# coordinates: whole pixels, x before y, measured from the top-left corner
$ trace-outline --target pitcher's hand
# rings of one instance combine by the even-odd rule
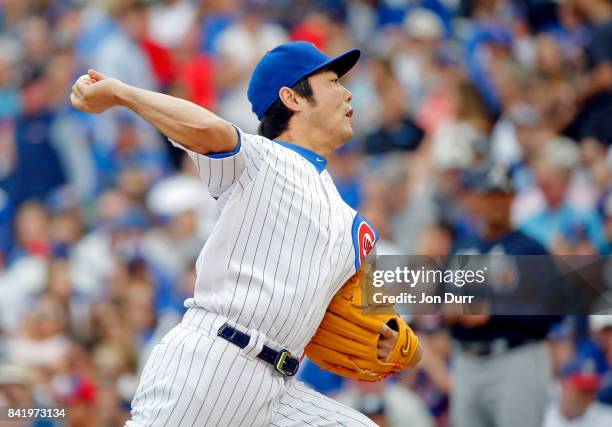
[[[89,69],[88,74],[80,77],[73,86],[70,97],[72,105],[79,110],[90,113],[101,113],[119,104],[115,93],[122,84],[118,79],[108,78],[95,70]]]
[[[381,361],[386,361],[393,350],[396,344],[398,337],[398,333],[385,324],[381,324],[381,336],[378,341],[378,349],[377,353],[378,357]]]

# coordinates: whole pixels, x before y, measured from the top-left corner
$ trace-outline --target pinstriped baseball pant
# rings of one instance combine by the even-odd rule
[[[177,427],[182,426],[360,426],[376,426],[373,422],[362,414],[311,389],[295,379],[287,379],[277,373],[271,365],[259,359],[245,355],[242,349],[222,338],[216,336],[218,328],[227,320],[221,316],[193,307],[187,313],[182,322],[171,330],[153,350],[142,373],[140,384],[132,403],[131,420],[127,422],[126,427],[162,426]]]

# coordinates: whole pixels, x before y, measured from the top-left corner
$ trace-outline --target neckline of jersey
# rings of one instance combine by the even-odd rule
[[[297,153],[310,162],[315,167],[319,174],[325,169],[328,161],[326,158],[307,148],[286,142],[285,141],[275,140],[275,142]]]

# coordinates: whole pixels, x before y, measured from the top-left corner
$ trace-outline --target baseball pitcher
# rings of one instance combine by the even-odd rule
[[[307,42],[290,42],[268,52],[254,69],[247,95],[260,124],[258,135],[248,134],[209,111],[187,101],[129,86],[92,70],[75,83],[71,97],[74,107],[90,113],[101,113],[114,106],[126,106],[158,128],[175,145],[185,150],[194,162],[203,181],[221,208],[220,216],[198,259],[195,295],[184,303],[188,309],[181,323],[171,330],[154,349],[145,367],[132,406],[131,426],[289,426],[316,425],[373,426],[367,417],[316,392],[293,378],[304,353],[325,369],[356,379],[377,381],[417,363],[420,357],[419,340],[399,316],[364,316],[359,308],[364,258],[372,252],[378,235],[369,223],[342,200],[326,168],[327,158],[353,136],[351,94],[338,80],[354,66],[361,54],[356,48],[332,59]]]

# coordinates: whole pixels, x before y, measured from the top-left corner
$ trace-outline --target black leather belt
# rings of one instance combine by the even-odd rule
[[[299,360],[291,355],[289,351],[284,349],[277,351],[265,345],[257,356],[257,357],[271,364],[277,372],[285,376],[291,377],[297,373],[299,366]],[[218,335],[241,348],[245,348],[249,344],[250,336],[237,330],[226,323],[218,329]]]
[[[486,356],[502,354],[518,347],[538,341],[538,340],[527,338],[515,339],[500,338],[489,341],[460,341],[461,348],[464,352],[474,356]]]

